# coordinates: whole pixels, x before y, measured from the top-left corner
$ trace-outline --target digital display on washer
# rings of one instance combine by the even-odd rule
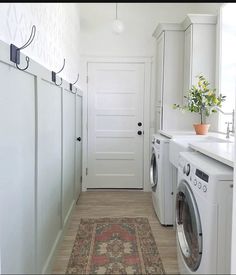
[[[208,182],[209,176],[200,170],[198,169],[196,169],[196,176],[197,176],[201,179],[207,182]]]

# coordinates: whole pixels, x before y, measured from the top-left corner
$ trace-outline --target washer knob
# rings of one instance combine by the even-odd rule
[[[190,166],[190,165],[189,162],[186,166],[185,170],[187,177],[190,173],[190,169],[191,171]]]
[[[205,184],[203,187],[203,192],[207,192],[207,186]]]
[[[193,182],[196,187],[197,184],[197,180],[195,178]]]
[[[198,182],[198,187],[200,190],[202,186],[201,182]]]

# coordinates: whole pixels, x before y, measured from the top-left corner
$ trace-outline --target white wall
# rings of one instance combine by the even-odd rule
[[[115,3],[80,3],[81,27],[81,54],[92,55],[103,55],[150,56],[155,54],[155,40],[152,36],[153,31],[159,22],[182,22],[187,13],[212,13],[216,14],[217,10],[220,5],[219,3],[143,3],[118,3],[118,18],[124,22],[125,30],[123,34],[117,35],[112,32],[112,22],[115,17]]]
[[[80,35],[80,27],[79,4],[73,3],[0,3],[0,40],[10,44],[14,44],[20,48],[28,39],[30,35],[32,25],[35,24],[37,29],[35,38],[32,44],[22,52],[26,54],[30,57],[50,70],[59,71],[63,63],[63,58],[66,58],[66,63],[65,68],[60,75],[69,82],[74,82],[76,79],[79,71]],[[20,66],[25,67],[25,65],[23,58]]]
[[[152,35],[155,28],[161,22],[171,23],[182,22],[188,13],[208,13],[217,14],[219,7],[223,4],[215,3],[118,3],[118,18],[123,21],[125,28],[124,32],[119,35],[112,33],[112,23],[115,17],[115,13],[116,7],[115,3],[80,3],[81,33],[81,55],[109,56],[152,56],[155,61],[155,52],[156,42]],[[151,102],[154,102],[155,90],[155,68],[153,63],[151,90]],[[150,121],[151,135],[154,130],[155,116],[154,103],[150,107],[150,113],[151,121]],[[86,90],[85,75],[85,66],[82,67],[81,84],[84,90]]]

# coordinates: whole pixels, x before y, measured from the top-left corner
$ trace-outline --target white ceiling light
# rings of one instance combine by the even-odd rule
[[[117,12],[118,7],[118,3],[116,3],[116,18],[113,22],[112,26],[114,33],[119,34],[123,32],[124,30],[124,25],[122,21],[118,19]]]

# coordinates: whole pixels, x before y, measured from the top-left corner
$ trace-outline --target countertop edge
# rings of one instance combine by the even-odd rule
[[[224,158],[218,155],[208,151],[208,150],[202,148],[198,146],[193,144],[194,143],[189,143],[189,147],[212,158],[225,164],[229,166],[234,167],[234,162]]]

